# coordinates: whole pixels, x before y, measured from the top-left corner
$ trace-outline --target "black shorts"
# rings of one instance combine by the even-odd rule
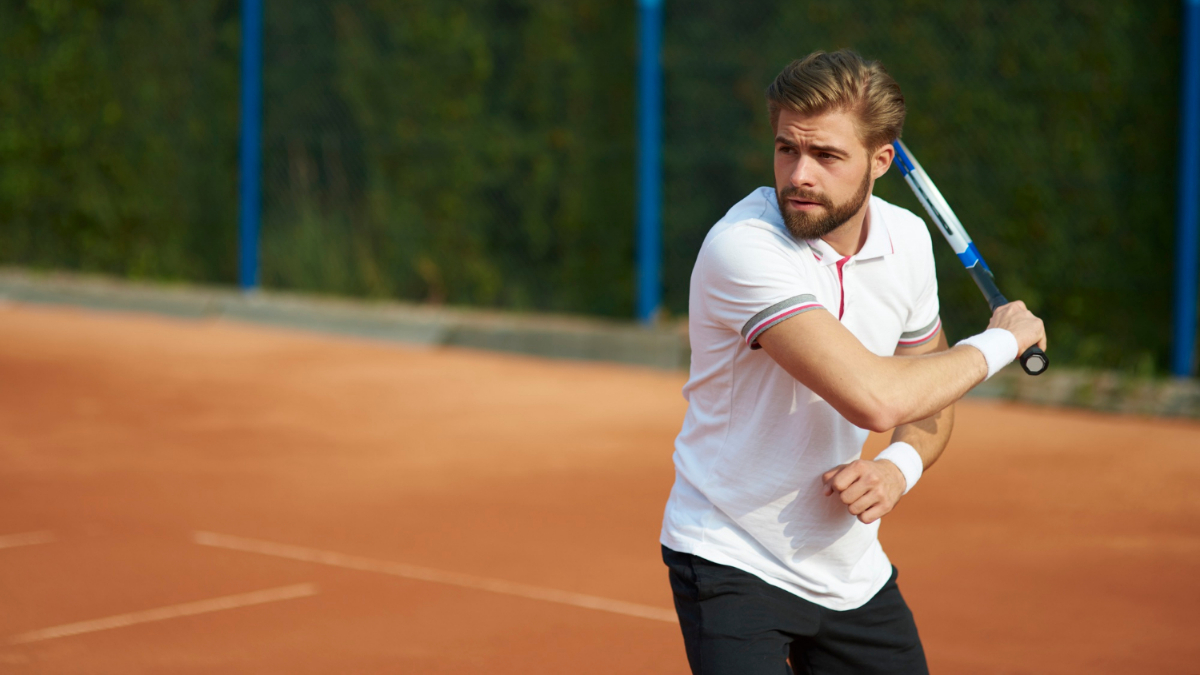
[[[663,558],[670,570],[669,576],[691,670],[697,675],[708,675],[871,674],[928,674],[925,657],[912,614],[898,590],[896,568],[883,588],[863,606],[843,612],[827,609],[773,586],[747,572],[663,547]]]

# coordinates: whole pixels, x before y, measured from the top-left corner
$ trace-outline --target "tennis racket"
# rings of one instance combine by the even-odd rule
[[[992,273],[967,232],[935,185],[903,143],[898,139],[893,142],[896,153],[896,162],[904,178],[985,297],[992,311],[1008,302],[997,287]],[[1042,349],[1035,344],[1027,349],[1020,357],[1020,364],[1028,375],[1040,375],[1049,367],[1048,358]]]

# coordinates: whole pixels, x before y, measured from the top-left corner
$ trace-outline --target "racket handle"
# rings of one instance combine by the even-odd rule
[[[1049,366],[1049,362],[1048,358],[1042,349],[1036,345],[1032,345],[1022,354],[1019,359],[1022,368],[1028,375],[1035,376],[1039,375],[1045,372]]]
[[[1009,302],[1002,294],[997,287],[990,271],[980,262],[966,269],[987,299],[990,308],[993,312],[999,307]],[[1033,345],[1021,354],[1019,360],[1023,369],[1028,375],[1035,376],[1040,375],[1048,369],[1049,363],[1048,357],[1040,347]]]

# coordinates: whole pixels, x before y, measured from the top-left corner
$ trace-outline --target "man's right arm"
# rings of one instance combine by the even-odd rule
[[[850,422],[862,428],[883,432],[909,422],[924,419],[948,406],[986,378],[988,367],[982,351],[964,344],[939,353],[912,357],[898,356],[879,356],[871,352],[827,310],[808,311],[765,330],[756,340],[765,352],[797,380],[823,398]],[[997,308],[988,327],[1006,329],[1016,338],[1019,354],[1034,343],[1046,348],[1046,338],[1042,321],[1028,311],[1023,302],[1017,301]]]

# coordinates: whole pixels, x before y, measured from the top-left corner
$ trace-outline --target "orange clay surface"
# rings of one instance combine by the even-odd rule
[[[12,304],[0,307],[0,671],[16,673],[683,673],[688,669],[677,625],[661,620],[433,581],[196,544],[196,530],[250,538],[452,573],[670,610],[671,600],[656,541],[662,508],[673,478],[672,441],[684,413],[681,373],[334,338],[215,321],[201,322]],[[884,522],[882,536],[916,616],[934,673],[1198,673],[1200,664],[1200,424],[1108,416],[970,400],[959,405],[957,430],[945,457]],[[27,642],[12,637],[66,624],[305,583],[313,584],[313,595]],[[46,544],[10,536],[37,532]],[[873,436],[867,453],[878,451],[884,439]]]

